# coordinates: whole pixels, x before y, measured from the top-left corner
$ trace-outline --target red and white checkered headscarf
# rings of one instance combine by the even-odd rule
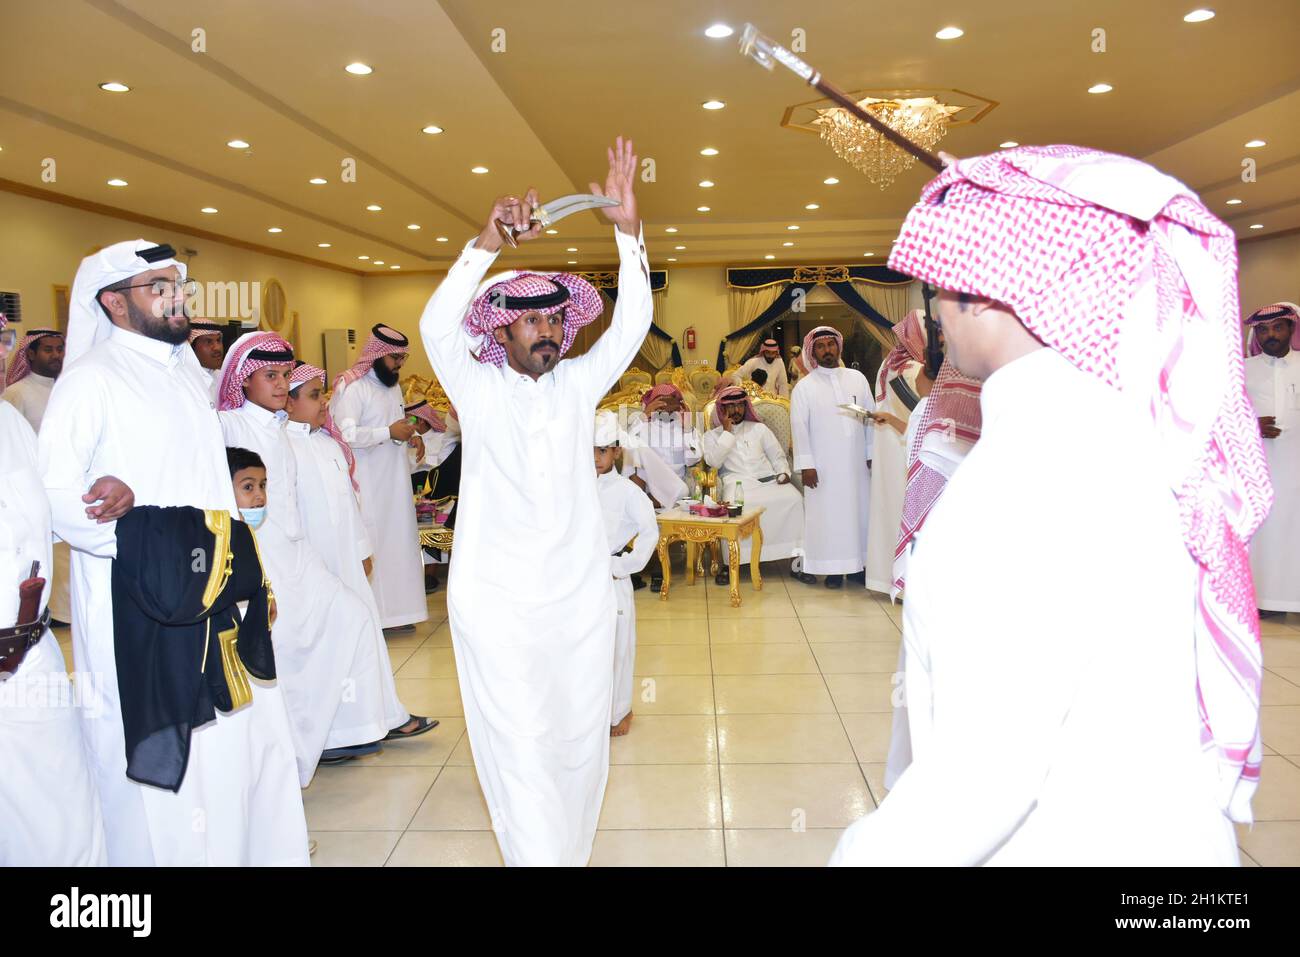
[[[251,374],[266,366],[292,364],[294,359],[291,345],[277,333],[262,331],[243,334],[232,346],[223,359],[217,396],[218,400],[217,411],[229,411],[240,407],[247,401],[242,386]]]
[[[359,492],[359,485],[355,477],[355,456],[349,444],[345,441],[333,420],[328,403],[324,403],[325,417],[322,429],[339,445],[348,467],[348,475],[354,490]],[[324,370],[299,360],[290,374],[290,389],[291,393],[305,383],[319,379],[323,388],[326,383],[326,374]]]
[[[980,398],[982,383],[963,375],[945,357],[924,407],[921,419],[908,452],[905,497],[894,558],[891,597],[896,597],[905,587],[907,551],[946,486],[947,476],[924,461],[920,455],[924,450],[949,461],[963,460],[980,436],[982,421]]]
[[[641,403],[644,409],[648,408],[651,403],[661,397],[672,395],[676,397],[680,402],[684,402],[684,397],[680,389],[671,383],[660,383],[651,388],[642,396]]]
[[[842,353],[843,346],[843,335],[833,327],[824,325],[814,328],[805,336],[800,357],[804,366],[810,371],[819,367],[812,346],[814,341],[825,336],[834,337],[838,342]]]
[[[1186,186],[1138,160],[1074,146],[1020,147],[955,162],[929,183],[906,219],[888,265],[944,289],[996,300],[1008,306],[1039,339],[1079,368],[1121,392],[1152,424],[1170,489],[1179,506],[1184,542],[1199,567],[1195,646],[1203,747],[1218,763],[1220,804],[1234,821],[1250,821],[1250,799],[1258,784],[1261,754],[1259,710],[1262,671],[1258,616],[1246,544],[1269,510],[1273,493],[1258,426],[1245,391],[1234,235]]]
[[[545,317],[563,311],[563,337],[559,352],[561,357],[568,352],[579,330],[599,317],[604,308],[599,293],[584,279],[571,273],[538,273],[509,271],[489,278],[480,285],[478,294],[464,320],[466,333],[480,341],[476,360],[499,367],[506,363],[507,353],[492,334],[495,329],[510,325],[524,312],[536,311]]]
[[[334,387],[336,391],[364,377],[371,369],[375,360],[387,355],[409,353],[409,339],[396,329],[379,324],[372,327],[371,333],[358,358],[351,367],[335,378]]]
[[[892,327],[897,345],[886,355],[878,373],[875,399],[878,403],[884,401],[887,381],[890,376],[902,371],[911,361],[925,365],[927,338],[924,321],[924,312],[920,309],[914,309]]]
[[[404,407],[404,413],[408,416],[413,416],[421,419],[428,423],[434,432],[445,432],[447,427],[445,419],[425,400],[420,401]]]
[[[1248,327],[1253,327],[1262,322],[1270,322],[1278,318],[1288,318],[1292,320],[1293,326],[1291,345],[1291,350],[1300,350],[1300,306],[1290,302],[1279,302],[1259,308],[1244,321]],[[1261,355],[1262,350],[1258,342],[1258,331],[1252,328],[1248,349],[1249,356]]]
[[[728,383],[720,385],[714,392],[714,403],[711,415],[712,426],[716,428],[722,427],[721,408],[723,402],[733,403],[743,399],[745,407],[745,413],[743,421],[761,422],[753,407],[752,401],[743,388]]]
[[[28,348],[43,338],[50,337],[63,338],[63,333],[53,329],[34,329],[29,332],[16,344],[13,357],[11,361],[6,379],[6,385],[12,385],[26,377],[31,371],[27,353]]]
[[[192,343],[197,339],[204,336],[215,335],[221,336],[224,327],[216,323],[204,320],[191,320],[188,342]]]

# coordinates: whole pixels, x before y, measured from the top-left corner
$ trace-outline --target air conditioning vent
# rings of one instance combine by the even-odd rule
[[[19,292],[0,291],[0,314],[5,315],[9,324],[22,323],[21,296]]]

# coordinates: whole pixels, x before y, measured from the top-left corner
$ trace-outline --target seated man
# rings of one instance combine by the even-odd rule
[[[790,465],[774,434],[758,418],[746,393],[739,386],[723,386],[716,395],[713,417],[714,427],[702,439],[703,456],[708,465],[719,470],[719,499],[731,502],[742,501],[748,508],[765,507],[760,523],[763,538],[762,558],[770,560],[788,558],[802,554],[803,522],[803,500],[798,491],[790,485]],[[751,540],[740,541],[740,562],[749,561]],[[728,574],[718,573],[717,585],[729,584]],[[794,572],[802,582],[811,577]]]

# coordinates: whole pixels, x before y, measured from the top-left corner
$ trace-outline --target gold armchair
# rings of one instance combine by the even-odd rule
[[[651,374],[636,367],[632,367],[621,376],[618,382],[618,387],[620,391],[636,386],[644,385],[646,389],[650,388],[653,384],[653,380]]]

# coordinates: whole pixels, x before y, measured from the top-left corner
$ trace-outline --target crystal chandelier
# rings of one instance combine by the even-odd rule
[[[812,125],[818,129],[821,137],[839,157],[864,174],[883,190],[916,162],[915,158],[898,148],[869,126],[839,107],[818,110]],[[948,130],[951,116],[964,108],[943,103],[932,97],[904,99],[884,99],[866,97],[858,101],[858,105],[913,141],[932,152]]]

